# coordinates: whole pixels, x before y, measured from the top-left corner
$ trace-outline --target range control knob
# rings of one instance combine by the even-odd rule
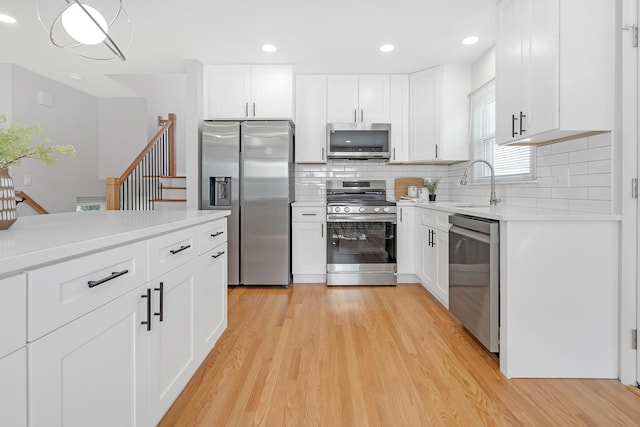
[[[350,212],[350,208],[349,207],[345,207],[344,210],[345,214],[346,213]]]
[[[384,212],[389,212],[390,208],[389,207],[385,207],[384,210]]]
[[[380,210],[380,208],[376,207],[375,209],[374,207],[374,212],[379,212]]]
[[[359,210],[359,212],[364,212],[365,210],[365,208],[364,207],[360,207]]]
[[[336,207],[335,210],[336,213],[340,212],[340,207]]]

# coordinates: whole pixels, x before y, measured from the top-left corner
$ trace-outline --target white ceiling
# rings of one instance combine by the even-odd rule
[[[131,96],[130,90],[109,76],[121,74],[138,74],[183,72],[185,59],[196,59],[205,64],[293,64],[295,73],[408,73],[443,63],[471,63],[493,45],[495,38],[495,14],[496,0],[258,0],[181,0],[122,0],[131,20],[134,34],[131,48],[125,53],[127,60],[96,61],[80,57],[52,45],[36,16],[35,0],[0,0],[0,12],[14,17],[19,21],[12,25],[0,23],[0,62],[11,62],[98,96]],[[460,40],[471,35],[478,35],[481,41],[471,46],[463,46]],[[392,43],[397,47],[392,53],[384,54],[377,50],[382,43]],[[279,50],[273,54],[262,52],[261,45],[265,43],[275,44]],[[83,81],[69,79],[71,72],[83,75]],[[61,9],[66,0],[39,0],[60,3]]]

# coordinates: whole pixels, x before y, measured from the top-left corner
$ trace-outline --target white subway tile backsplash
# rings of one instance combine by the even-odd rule
[[[581,150],[569,153],[569,162],[571,163],[586,162],[611,159],[611,146],[600,146],[602,147],[593,148],[586,150]]]
[[[612,170],[611,161],[611,133],[603,134],[542,146],[535,148],[537,161],[536,180],[525,182],[497,183],[496,192],[504,205],[534,207],[550,209],[584,211],[598,213],[611,213]],[[325,165],[313,164],[296,165],[296,200],[324,200],[326,193],[326,181],[333,179],[385,179],[388,195],[392,199],[395,191],[395,179],[402,177],[441,177],[438,191],[438,200],[488,204],[490,192],[489,184],[472,184],[465,186],[460,185],[459,181],[468,163],[464,162],[447,166],[439,165],[416,165],[408,164],[394,165],[378,163],[337,162]]]
[[[589,148],[601,147],[605,147],[605,146],[609,147],[611,144],[611,132],[606,132],[601,134],[595,135],[588,137],[588,144]]]
[[[537,156],[537,166],[551,166],[563,164],[567,164],[569,161],[569,153],[560,153],[558,154],[553,154],[542,156]]]

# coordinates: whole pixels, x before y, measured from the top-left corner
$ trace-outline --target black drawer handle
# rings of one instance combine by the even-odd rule
[[[171,255],[172,254],[176,254],[180,252],[190,248],[192,246],[190,245],[184,245],[186,246],[182,246],[178,249],[174,250],[170,250]]]
[[[213,234],[211,234],[211,237],[216,237],[225,233],[222,231],[218,231],[220,232],[217,232]]]
[[[222,252],[218,252],[216,255],[212,255],[213,258],[217,258],[224,254],[225,253],[223,250]]]
[[[96,281],[88,281],[87,283],[89,288],[92,288],[102,284],[116,278],[126,274],[130,271],[128,270],[124,270],[119,272],[114,272],[109,276]]]
[[[315,216],[318,214],[314,213],[302,213],[303,216]]]

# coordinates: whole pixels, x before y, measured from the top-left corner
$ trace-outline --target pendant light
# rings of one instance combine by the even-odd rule
[[[124,54],[131,44],[132,36],[130,20],[122,4],[122,0],[36,0],[38,18],[44,29],[48,32],[50,40],[55,46],[66,49],[76,54],[87,58],[99,60],[106,60],[118,58],[123,61],[127,61]]]

